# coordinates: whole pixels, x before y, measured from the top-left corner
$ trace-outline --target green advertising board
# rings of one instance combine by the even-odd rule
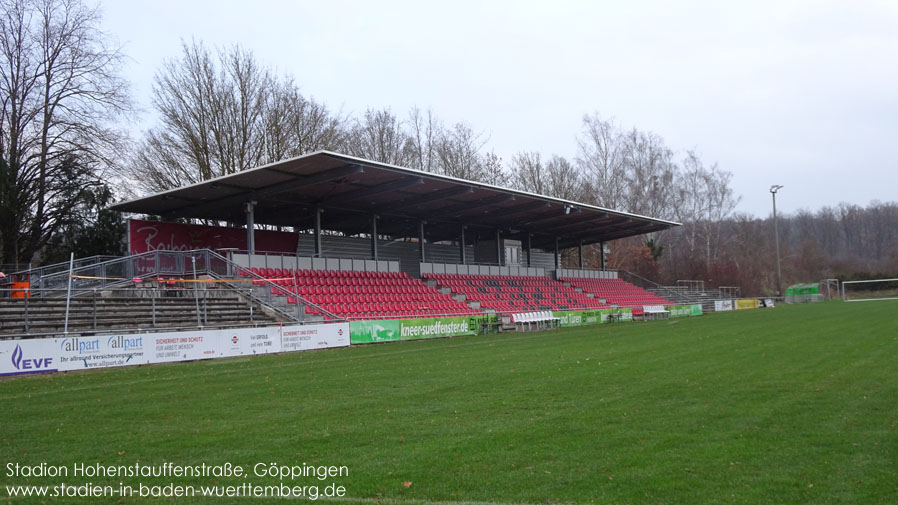
[[[698,316],[703,314],[702,306],[699,304],[694,304],[692,305],[688,305],[668,306],[666,309],[670,311],[670,317],[679,317]]]
[[[398,341],[400,333],[400,320],[381,320],[359,321],[354,320],[350,322],[350,344]]]
[[[626,308],[620,308],[618,309],[601,309],[585,311],[561,311],[553,312],[553,316],[559,319],[559,327],[567,327],[587,325],[609,322],[609,315],[615,315],[619,321],[632,321],[632,309]]]
[[[422,318],[391,320],[350,321],[350,340],[351,344],[382,342],[478,334],[485,318],[479,317],[460,317]]]

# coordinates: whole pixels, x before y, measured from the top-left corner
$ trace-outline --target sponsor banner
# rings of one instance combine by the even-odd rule
[[[726,311],[730,311],[734,310],[733,300],[715,300],[715,312]]]
[[[347,322],[321,325],[305,325],[285,326],[280,328],[281,338],[281,349],[286,352],[293,351],[300,351],[338,347],[344,347],[350,345],[350,326]]]
[[[400,332],[399,336],[400,340],[406,340],[426,338],[433,338],[476,334],[479,328],[480,318],[456,317],[444,317],[440,318],[429,318],[407,319],[400,320]]]
[[[736,302],[736,310],[757,309],[759,305],[757,299],[738,299],[734,302]]]
[[[383,342],[398,341],[400,333],[400,320],[372,320],[370,321],[350,321],[351,344]]]
[[[223,338],[223,347],[220,347],[223,356],[238,356],[282,352],[282,340],[278,327],[260,327],[258,328],[247,328],[219,330],[219,338]]]
[[[763,301],[763,303],[765,308],[771,308],[775,307],[775,304],[773,299],[768,298]]]
[[[563,311],[553,312],[553,316],[559,319],[559,327],[567,327],[587,325],[609,322],[609,316],[619,317],[618,320],[623,321],[632,321],[632,309],[628,308],[620,308],[616,309],[601,309],[585,311]]]
[[[82,336],[53,339],[57,344],[57,348],[59,363],[59,370],[64,371],[142,364],[150,363],[149,359],[145,352],[145,344],[149,335],[143,334],[130,335],[121,334],[86,337]]]
[[[483,317],[462,317],[423,318],[390,320],[351,321],[349,325],[352,344],[368,343],[443,337],[477,334],[484,319]]]
[[[59,358],[57,348],[57,339],[33,339],[29,340],[0,340],[0,375],[25,374],[47,372],[54,372],[58,370]]]
[[[690,305],[669,306],[665,308],[670,311],[670,317],[682,317],[699,316],[703,314],[702,306],[699,304],[694,304]]]
[[[0,375],[77,370],[195,360],[349,346],[349,324],[302,325],[293,326],[205,330],[174,332],[80,336],[56,338],[0,341]]]
[[[198,330],[192,331],[147,334],[149,347],[147,363],[159,363],[208,359],[222,355],[216,351],[216,347],[223,349],[227,344],[218,340],[218,330]]]
[[[129,223],[129,243],[131,254],[137,254],[153,251],[185,251],[197,249],[208,249],[235,248],[241,250],[248,250],[246,229],[195,225],[131,219]],[[295,254],[298,238],[296,233],[256,230],[254,236],[256,250],[261,251]]]

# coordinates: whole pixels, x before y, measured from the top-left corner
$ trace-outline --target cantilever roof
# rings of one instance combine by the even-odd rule
[[[321,228],[353,234],[369,232],[372,214],[378,215],[378,233],[398,237],[417,236],[418,221],[426,221],[426,237],[431,241],[456,239],[463,224],[468,227],[467,233],[489,235],[499,228],[507,238],[518,238],[532,232],[532,246],[545,249],[553,247],[556,235],[562,248],[612,240],[670,228],[678,223],[510,189],[409,169],[326,151],[313,153],[114,205],[114,211],[161,215],[164,219],[193,218],[245,222],[243,203],[255,200],[255,223],[312,229],[316,207],[323,209]]]

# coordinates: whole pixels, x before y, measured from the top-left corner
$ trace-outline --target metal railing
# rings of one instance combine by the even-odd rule
[[[705,291],[705,285],[704,280],[676,280],[677,286],[682,286],[689,290],[696,291]]]
[[[717,289],[720,295],[724,297],[731,298],[741,298],[741,287],[737,286],[719,286]]]
[[[70,265],[69,261],[62,262],[38,267],[30,267],[13,272],[16,275],[28,276],[32,283],[38,283],[41,278],[49,275],[68,272]],[[84,258],[79,258],[74,260],[74,266],[78,268],[103,262],[122,258],[121,256],[107,255],[96,255]]]
[[[681,288],[678,286],[665,286],[625,270],[618,270],[618,276],[622,279],[634,285],[643,289],[657,291],[664,296],[672,298],[679,298],[684,300],[690,304],[698,304],[702,303],[699,299],[695,298],[684,292],[686,288]]]
[[[0,339],[49,336],[70,333],[98,333],[172,331],[180,329],[194,329],[254,327],[263,324],[271,324],[270,320],[263,319],[259,320],[253,303],[247,303],[245,314],[249,322],[230,322],[216,323],[214,313],[210,324],[210,305],[214,305],[214,300],[250,300],[252,290],[219,287],[192,291],[187,289],[172,288],[165,285],[148,285],[140,288],[117,288],[91,291],[91,297],[82,296],[78,300],[77,315],[72,317],[70,306],[66,308],[63,331],[37,332],[31,331],[35,327],[46,326],[41,315],[48,316],[58,324],[61,314],[51,309],[60,307],[51,304],[63,301],[62,296],[58,297],[9,299],[0,308],[0,329]],[[114,328],[101,328],[101,321],[113,315],[103,310],[112,308],[108,302],[123,299],[150,300],[149,307],[145,307],[151,319],[149,326],[136,326],[118,325]],[[174,299],[195,299],[192,317],[196,317],[196,325],[184,326],[160,325],[171,312],[163,309]],[[24,333],[3,333],[2,315],[20,317],[21,325],[12,325],[24,328]],[[68,329],[71,318],[82,322],[77,329]],[[21,308],[20,312],[11,312],[9,308]],[[88,328],[84,328],[84,318],[88,319]],[[131,307],[132,311],[141,311],[140,307]],[[81,302],[89,302],[88,308]]]
[[[305,307],[312,306],[328,318],[338,321],[342,319],[248,269],[240,266],[208,248],[189,251],[152,251],[131,256],[121,257],[43,275],[31,287],[30,296],[40,298],[56,296],[77,297],[97,291],[130,287],[146,279],[165,277],[179,279],[196,280],[200,277],[213,279],[232,289],[239,289],[239,284],[247,283],[249,300],[259,303],[288,321],[301,323],[306,322]],[[295,310],[288,309],[287,296],[297,301]]]

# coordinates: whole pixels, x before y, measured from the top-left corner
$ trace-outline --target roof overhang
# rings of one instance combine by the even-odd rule
[[[322,209],[321,228],[350,234],[367,233],[370,229],[373,214],[379,216],[377,233],[397,237],[417,236],[419,221],[427,221],[426,236],[432,241],[457,238],[463,225],[472,234],[501,230],[506,238],[524,238],[529,232],[534,248],[553,248],[556,237],[563,248],[612,240],[667,229],[679,223],[589,205],[386,164],[326,151],[320,151],[114,205],[110,209],[123,212],[157,215],[164,219],[195,218],[241,223],[245,221],[245,203],[254,202],[254,223],[305,229],[313,228],[316,209]]]

